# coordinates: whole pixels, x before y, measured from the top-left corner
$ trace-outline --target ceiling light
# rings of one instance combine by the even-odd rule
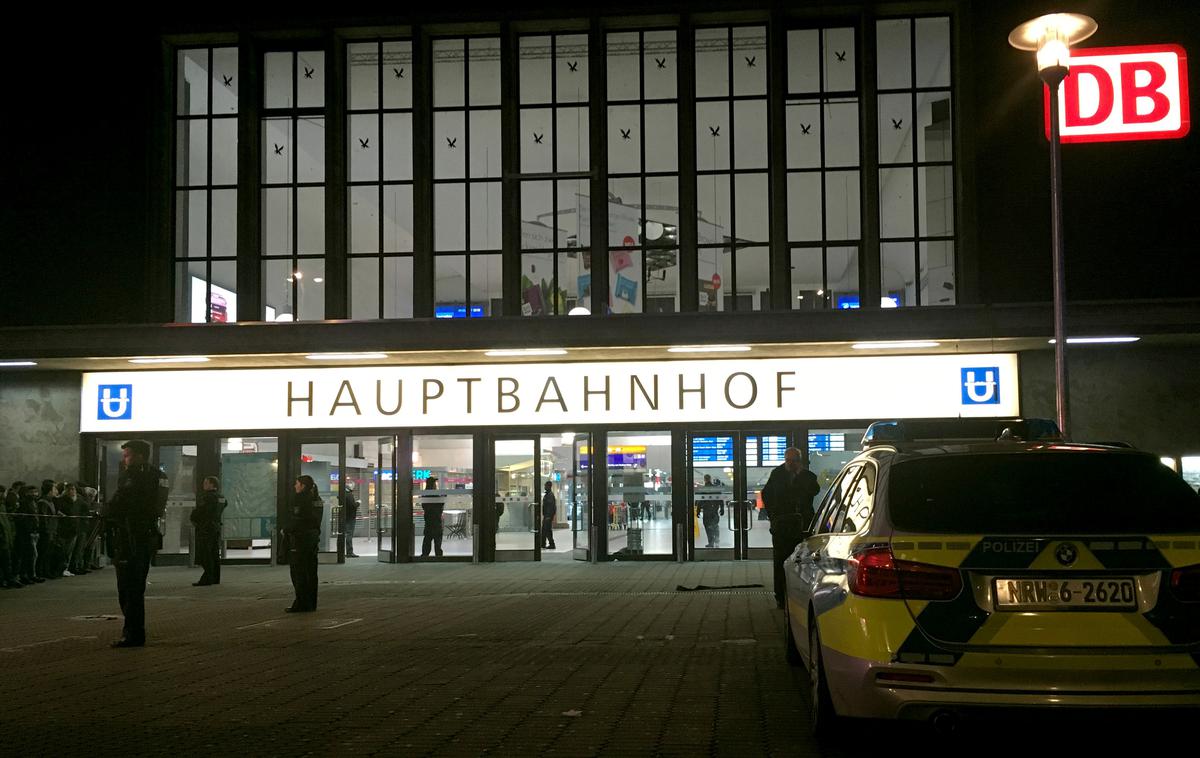
[[[378,352],[364,352],[362,353],[321,353],[311,354],[304,356],[309,360],[377,360],[387,358],[387,354]]]
[[[938,347],[940,343],[933,341],[894,341],[890,342],[865,342],[852,344],[852,348],[858,350],[885,349],[917,349]]]
[[[695,346],[677,346],[668,348],[666,352],[675,353],[707,353],[730,352],[747,352],[751,350],[751,347],[747,345],[697,345]]]
[[[536,348],[532,349],[509,349],[491,350],[484,352],[487,357],[510,357],[533,356],[540,356],[563,355],[567,354],[567,350],[559,348]]]
[[[210,358],[203,356],[173,356],[171,357],[141,358],[129,359],[128,363],[135,364],[162,364],[185,363],[200,363],[209,362]]]
[[[0,361],[0,367],[20,367],[35,366],[38,364],[34,361],[12,360],[14,361]]]
[[[323,277],[314,277],[313,280],[314,283],[323,283],[324,280]]]
[[[1131,336],[1117,336],[1113,337],[1067,337],[1067,344],[1105,344],[1128,343],[1139,341],[1141,337]],[[1048,340],[1048,344],[1055,344],[1057,340],[1053,339]]]

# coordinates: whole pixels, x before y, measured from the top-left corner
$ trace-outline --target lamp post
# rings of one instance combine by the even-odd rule
[[[1009,44],[1019,50],[1036,51],[1039,76],[1049,89],[1050,116],[1053,301],[1057,422],[1064,437],[1069,438],[1068,415],[1068,376],[1066,360],[1065,311],[1065,269],[1063,251],[1061,151],[1060,145],[1059,86],[1069,73],[1069,46],[1090,37],[1097,29],[1097,23],[1088,16],[1070,13],[1056,13],[1042,16],[1024,23],[1013,30],[1008,37]]]

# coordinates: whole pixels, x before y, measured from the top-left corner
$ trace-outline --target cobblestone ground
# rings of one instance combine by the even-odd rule
[[[846,755],[878,751],[878,745],[928,745],[929,734],[893,726],[852,726],[851,738],[822,748],[808,736],[805,677],[782,661],[782,619],[770,594],[769,563],[463,564],[386,566],[363,559],[346,566],[322,566],[318,613],[284,615],[292,596],[286,567],[225,567],[220,587],[193,588],[198,569],[153,568],[148,589],[149,645],[144,649],[110,650],[121,626],[113,569],[0,594],[0,755],[322,755],[685,756]],[[760,584],[764,587],[682,592],[676,586]]]

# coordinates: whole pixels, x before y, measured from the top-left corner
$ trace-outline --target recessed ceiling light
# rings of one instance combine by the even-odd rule
[[[887,349],[917,349],[938,347],[940,343],[933,341],[892,341],[888,342],[865,342],[852,344],[852,348],[858,350]]]
[[[666,352],[675,353],[709,353],[732,352],[747,352],[751,350],[751,347],[747,345],[696,345],[694,346],[677,346],[668,348]]]
[[[171,356],[169,357],[141,358],[129,359],[128,363],[135,364],[162,364],[185,363],[200,363],[209,362],[211,358],[204,356]]]
[[[1067,344],[1106,344],[1129,343],[1139,341],[1141,337],[1131,336],[1116,336],[1112,337],[1067,337]],[[1048,340],[1048,344],[1055,344],[1057,340],[1053,339]]]
[[[0,367],[23,367],[36,366],[37,362],[33,361],[19,360],[15,360],[11,361],[0,361]]]
[[[567,354],[567,350],[559,348],[535,348],[531,349],[509,349],[491,350],[484,352],[487,357],[510,357],[533,356],[540,356],[563,355]]]
[[[369,359],[374,360],[385,359],[388,354],[377,352],[365,352],[363,353],[323,353],[311,354],[304,356],[309,360],[365,360]]]

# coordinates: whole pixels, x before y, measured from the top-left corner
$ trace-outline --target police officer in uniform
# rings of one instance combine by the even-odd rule
[[[317,603],[317,562],[323,511],[322,500],[312,476],[302,474],[294,481],[294,493],[290,504],[286,532],[288,541],[290,573],[294,589],[294,602],[285,612],[291,613],[316,611]]]
[[[542,520],[541,549],[556,550],[553,528],[557,509],[555,496],[552,491],[552,482],[546,481],[544,488],[544,495],[542,501]]]
[[[438,488],[438,478],[430,476],[426,480],[425,486],[426,494],[421,495],[421,505],[423,512],[423,536],[421,558],[429,557],[432,544],[437,557],[443,557],[442,541],[443,537],[443,520],[445,504],[445,498],[435,492]]]
[[[774,570],[774,592],[778,608],[783,608],[785,604],[786,588],[783,570],[783,563],[809,530],[814,517],[812,501],[820,489],[816,476],[804,466],[802,454],[798,448],[790,447],[785,452],[784,463],[774,469],[762,491],[762,498],[768,514],[772,539]]]
[[[119,601],[125,619],[122,638],[112,643],[113,648],[142,647],[146,640],[144,600],[146,581],[153,554],[159,545],[158,521],[165,509],[168,487],[166,474],[150,464],[151,446],[145,440],[131,440],[121,445],[123,469],[105,515],[112,538],[110,552],[116,569]]]
[[[342,514],[343,520],[343,529],[345,544],[345,557],[358,557],[354,550],[353,539],[355,530],[357,514],[360,505],[355,495],[353,481],[347,481],[346,488],[343,498]]]
[[[204,478],[198,504],[189,517],[194,526],[196,537],[196,561],[204,569],[201,578],[192,586],[204,586],[220,584],[221,562],[220,564],[221,515],[227,504],[226,498],[219,494],[219,480],[214,476],[208,476]]]

